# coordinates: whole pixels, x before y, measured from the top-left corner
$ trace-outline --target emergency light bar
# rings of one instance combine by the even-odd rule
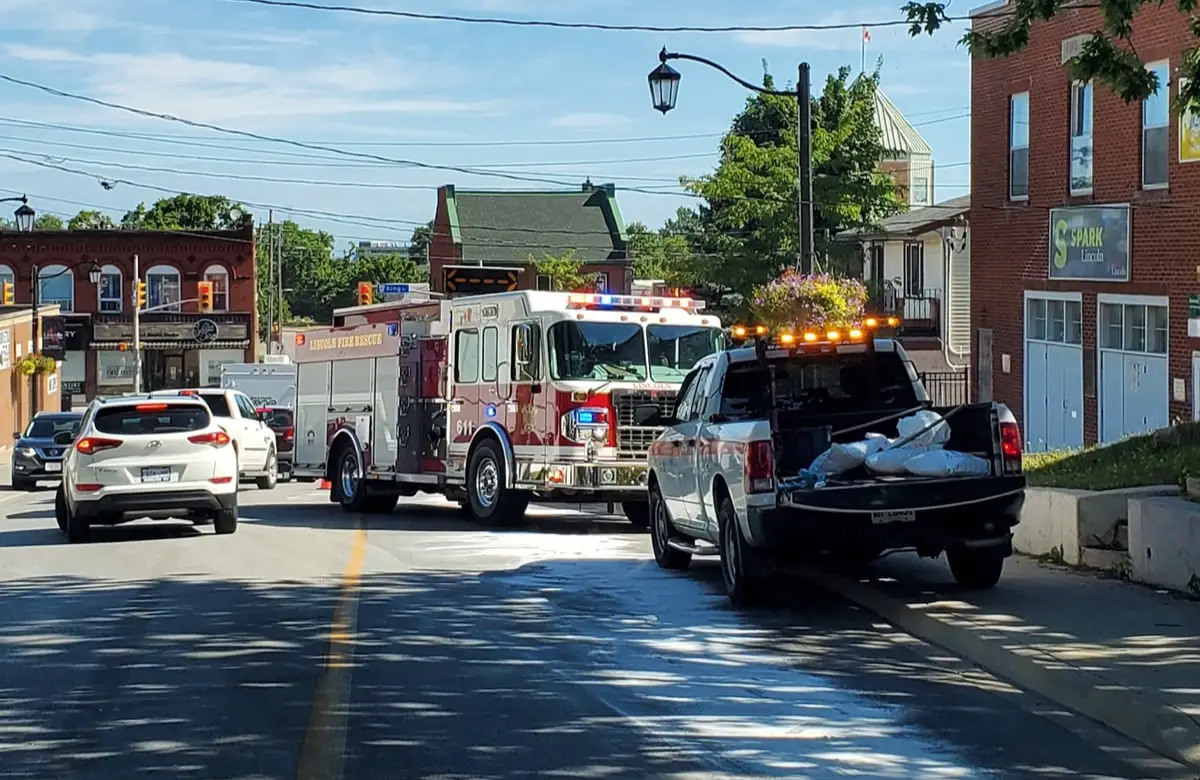
[[[730,328],[729,334],[732,341],[741,342],[757,338],[767,338],[771,344],[786,347],[790,347],[800,343],[808,344],[823,343],[861,343],[882,325],[893,328],[898,327],[901,322],[899,317],[867,317],[858,325],[854,325],[844,328],[812,328],[798,329],[782,328],[773,333],[764,325],[736,325]]]
[[[677,308],[694,311],[699,311],[705,308],[705,302],[689,298],[651,296],[617,295],[598,293],[573,293],[568,296],[568,308],[615,309],[638,309],[651,311],[667,308]]]

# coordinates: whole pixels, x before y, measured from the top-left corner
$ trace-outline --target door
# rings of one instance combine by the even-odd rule
[[[1025,436],[1030,452],[1080,448],[1083,444],[1083,418],[1082,409],[1083,387],[1082,352],[1078,346],[1030,341],[1026,343],[1026,407]]]
[[[677,480],[681,514],[677,516],[681,526],[696,528],[701,519],[701,486],[697,470],[700,448],[699,438],[702,414],[707,398],[707,384],[712,371],[711,366],[707,366],[696,372],[686,407],[677,411],[681,421],[676,429],[679,435]]]
[[[452,352],[449,381],[449,392],[450,400],[447,410],[447,422],[450,454],[464,459],[480,417],[480,377],[481,335],[478,328],[456,330],[449,348]],[[465,473],[466,466],[464,462],[463,467]]]
[[[544,385],[546,366],[543,332],[538,322],[524,322],[512,324],[509,339],[509,365],[500,369],[508,375],[510,397],[516,406],[515,412],[509,412],[509,430],[519,473],[522,463],[549,463],[547,448],[554,440],[546,434],[555,428],[551,425],[553,393],[547,392]]]
[[[1125,355],[1123,420],[1124,436],[1143,434],[1168,426],[1167,402],[1169,392],[1167,362],[1166,357],[1143,355]]]
[[[658,475],[660,490],[672,518],[680,527],[688,527],[687,505],[684,493],[687,489],[683,473],[691,467],[685,455],[685,442],[689,428],[690,409],[696,390],[697,371],[686,376],[681,387],[676,408],[677,422],[666,429],[657,442],[661,467]],[[695,426],[691,426],[691,436],[694,441],[696,434]]]
[[[1102,296],[1099,302],[1100,378],[1098,399],[1099,439],[1103,444],[1157,430],[1169,424],[1170,384],[1167,356],[1168,346],[1167,307],[1160,303],[1161,299],[1126,296],[1106,299]],[[1197,380],[1193,359],[1193,384]]]
[[[240,393],[232,393],[240,416],[238,423],[244,433],[240,438],[243,457],[244,471],[265,469],[268,450],[274,439],[274,434],[264,422],[259,419],[257,410],[247,395]]]

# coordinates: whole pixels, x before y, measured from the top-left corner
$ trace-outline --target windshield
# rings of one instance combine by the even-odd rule
[[[680,381],[700,359],[718,351],[722,343],[722,335],[719,329],[708,327],[685,325],[651,325],[646,328],[651,380],[665,382]]]
[[[69,431],[73,432],[80,422],[81,417],[37,417],[31,421],[24,434],[23,438],[53,438],[58,432]]]
[[[629,323],[586,322],[558,322],[550,328],[549,348],[551,377],[557,380],[645,381],[647,375],[645,342],[641,325]]]

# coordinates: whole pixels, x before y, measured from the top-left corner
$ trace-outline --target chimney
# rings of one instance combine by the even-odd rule
[[[581,192],[590,192],[594,191],[595,187],[591,181],[589,176],[582,185]]]

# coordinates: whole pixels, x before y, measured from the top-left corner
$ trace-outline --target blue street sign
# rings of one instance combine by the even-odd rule
[[[377,286],[378,293],[382,295],[398,295],[410,292],[410,285],[406,283],[382,283]]]

